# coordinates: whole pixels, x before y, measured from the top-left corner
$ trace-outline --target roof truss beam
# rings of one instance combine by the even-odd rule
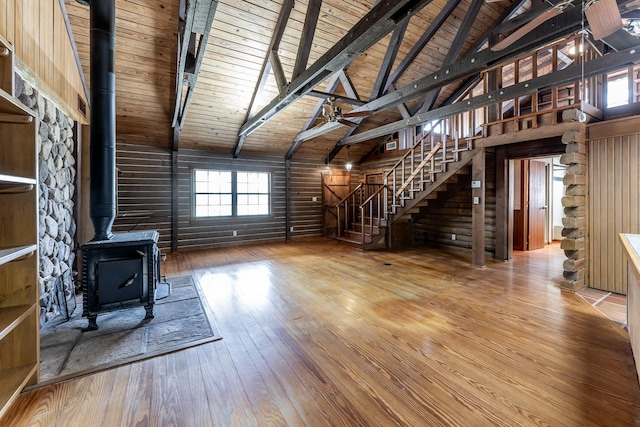
[[[186,0],[186,5],[183,0],[181,4],[181,9],[184,7],[184,16],[181,10],[179,34],[180,39],[178,48],[179,54],[176,78],[176,101],[172,127],[181,129],[184,124],[185,117],[193,94],[200,69],[205,53],[209,35],[219,0]],[[195,50],[196,38],[198,38],[197,53]],[[182,94],[186,85],[186,94]]]
[[[379,111],[391,108],[422,95],[430,90],[477,74],[482,70],[493,64],[506,61],[517,56],[528,49],[534,49],[536,44],[541,46],[562,37],[576,32],[580,26],[580,20],[575,18],[570,12],[565,12],[542,26],[508,48],[494,53],[488,48],[476,54],[468,55],[455,63],[450,67],[446,67],[411,84],[373,100],[361,107],[357,107],[354,111]],[[338,123],[330,123],[318,129],[302,132],[296,136],[296,140],[308,140],[334,130],[342,125]],[[376,136],[387,135],[379,132],[375,129],[366,133],[376,132]],[[346,138],[335,144],[342,147]],[[352,141],[361,134],[348,138]],[[324,162],[330,162],[332,158],[327,158]]]
[[[469,32],[472,27],[472,23],[476,18],[479,11],[485,0],[472,0],[472,2],[466,13],[460,26],[443,62],[443,67],[448,66],[455,62],[467,38]],[[443,86],[441,86],[428,92],[420,104],[417,111],[423,111],[430,110],[433,106]]]
[[[245,118],[245,124],[253,115],[253,111],[256,100],[263,90],[272,67],[270,59],[273,56],[277,57],[277,52],[289,19],[294,6],[294,0],[285,0],[282,5],[270,44],[261,69],[257,83],[248,106]],[[239,136],[232,154],[234,158],[237,158],[243,146],[246,136]],[[274,72],[279,73],[276,79],[280,78],[284,81],[282,86],[286,86],[286,81],[281,65],[279,70]]]
[[[325,97],[316,104],[310,118],[305,124],[302,131],[306,131],[313,125],[320,114],[323,106],[327,97],[333,97],[337,100],[342,100],[346,99],[361,103],[360,105],[364,105],[364,101],[359,101],[357,92],[345,70],[341,70],[335,74],[327,86],[327,92],[319,92],[326,95]],[[300,146],[303,141],[298,141],[294,140],[290,148],[285,156],[285,160],[290,160]],[[341,83],[347,95],[353,98],[347,98],[331,94],[336,90],[339,83]],[[358,123],[363,119],[361,118],[356,118],[351,121]],[[313,93],[319,93],[316,91],[311,91],[306,95],[310,95]]]
[[[394,2],[382,2],[373,7],[343,38],[325,53],[322,57],[303,72],[294,80],[273,100],[239,129],[239,138],[246,137],[300,97],[312,90],[330,75],[346,66],[356,57],[371,47],[395,27],[402,19],[412,16],[432,1],[430,0],[402,0]]]
[[[445,12],[451,13],[459,4],[459,0],[450,0],[421,37],[417,44],[413,46],[410,52],[401,63],[394,73],[394,77],[387,81],[385,88],[385,92],[391,89],[396,90],[395,83],[402,75],[435,33],[445,21],[448,16]],[[519,0],[513,2],[501,15],[481,36],[468,51],[472,52],[476,52],[488,39],[496,28],[510,17],[526,0]],[[340,140],[324,161],[328,164],[341,149]],[[397,107],[404,119],[410,118],[411,115],[404,103],[399,103]],[[345,134],[342,139],[351,136],[358,128],[350,128]],[[381,144],[385,139],[383,138]]]
[[[295,63],[292,75],[292,81],[302,73],[306,68],[313,41],[322,3],[322,0],[310,0],[307,9],[304,25],[303,27]]]
[[[499,89],[465,101],[456,103],[424,113],[419,114],[407,120],[401,120],[345,139],[339,143],[345,146],[387,135],[404,128],[422,123],[439,119],[463,112],[506,101],[515,97],[534,93],[539,90],[568,84],[582,78],[583,69],[581,64],[576,64],[555,72],[504,88]],[[638,63],[640,62],[640,44],[634,47],[617,52],[613,52],[599,58],[584,63],[584,77],[589,77],[605,73],[611,70]]]
[[[397,82],[397,81],[404,73],[444,23],[449,16],[462,0],[449,0],[445,6],[431,23],[414,46],[411,49],[387,81],[385,85],[384,92],[388,91],[389,87]]]

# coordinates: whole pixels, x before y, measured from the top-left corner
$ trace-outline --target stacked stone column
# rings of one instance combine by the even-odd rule
[[[41,326],[59,314],[61,301],[59,301],[56,292],[56,280],[70,270],[74,259],[76,223],[73,214],[74,204],[72,200],[75,192],[76,160],[74,152],[73,126],[75,122],[67,116],[51,101],[45,98],[31,85],[16,74],[16,97],[29,108],[33,109],[38,120],[38,136],[37,140],[39,177],[39,254],[40,318]],[[67,298],[73,298],[73,289],[67,289],[68,293]]]
[[[585,282],[587,267],[587,174],[587,148],[585,131],[570,131],[563,134],[562,141],[566,146],[565,154],[561,156],[560,163],[566,166],[566,173],[564,179],[564,185],[566,186],[565,195],[562,199],[564,210],[563,226],[561,247],[564,251],[567,258],[563,264],[563,276],[562,287],[574,290],[578,290],[585,287]]]

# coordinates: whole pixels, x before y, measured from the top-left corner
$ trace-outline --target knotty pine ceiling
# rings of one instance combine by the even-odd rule
[[[283,0],[221,0],[218,4],[202,67],[179,141],[180,148],[196,148],[231,154],[236,144],[282,6]],[[175,101],[179,0],[116,0],[116,104],[117,138],[119,142],[170,147],[172,138],[172,123]],[[247,137],[240,155],[285,155],[319,99],[305,95]],[[308,64],[312,64],[345,35],[374,5],[375,0],[324,0],[322,5]],[[463,0],[399,80],[396,86],[401,87],[439,69],[470,5],[470,0]],[[368,101],[390,39],[391,33],[352,62],[347,73],[361,98]],[[285,74],[290,81],[307,8],[308,1],[297,0],[278,51]],[[83,69],[89,83],[89,10],[74,0],[64,0]],[[398,53],[392,72],[413,46],[446,3],[446,0],[434,0],[411,19]],[[509,4],[508,0],[483,3],[461,51],[461,57]],[[343,128],[304,142],[293,158],[324,159],[348,128]],[[399,111],[394,108],[369,117],[360,129],[365,130],[401,119]],[[278,94],[276,82],[272,74],[254,111],[258,111]],[[357,160],[371,150],[373,142],[364,142],[350,148],[351,160]],[[436,105],[443,102],[456,88],[446,87],[441,92]],[[337,160],[346,157],[346,150],[342,150]],[[324,92],[326,82],[316,88]],[[343,105],[343,111],[350,111],[351,106]],[[344,93],[339,85],[337,92]]]

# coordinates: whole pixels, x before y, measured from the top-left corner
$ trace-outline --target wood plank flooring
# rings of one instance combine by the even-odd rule
[[[489,261],[486,269],[470,268],[470,254],[426,249],[363,252],[324,238],[185,253],[171,255],[161,268],[169,277],[192,274],[202,288],[223,337],[220,341],[24,393],[0,425],[19,426],[443,426],[620,426],[640,424],[640,392],[627,333],[576,295],[559,289],[563,258],[557,246],[518,255],[512,263]]]

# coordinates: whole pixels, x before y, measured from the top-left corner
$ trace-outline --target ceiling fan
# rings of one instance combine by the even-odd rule
[[[367,117],[371,115],[372,111],[361,111],[343,112],[341,106],[334,104],[334,98],[330,96],[322,106],[322,110],[321,117],[323,121],[322,125],[328,123],[337,122],[347,126],[356,127],[360,123],[347,120],[350,118]]]
[[[584,7],[584,11],[592,34],[595,40],[599,40],[612,34],[616,31],[623,28],[623,22],[615,0],[588,0],[583,4],[579,2],[579,6]],[[545,0],[552,6],[515,31],[498,43],[491,47],[491,51],[499,51],[505,49],[513,43],[545,22],[553,18],[561,13],[569,7],[578,7],[573,4],[573,0],[563,0],[555,4],[549,0]]]

